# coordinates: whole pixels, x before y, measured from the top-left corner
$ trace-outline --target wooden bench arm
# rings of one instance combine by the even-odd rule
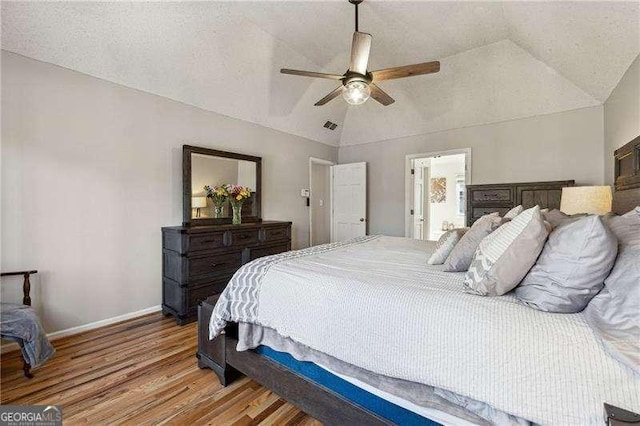
[[[31,287],[29,278],[31,274],[35,274],[39,271],[35,270],[31,270],[29,271],[24,271],[12,272],[0,273],[0,277],[9,276],[15,276],[22,275],[24,276],[23,289],[23,304],[29,306],[31,305],[30,291],[30,287]]]

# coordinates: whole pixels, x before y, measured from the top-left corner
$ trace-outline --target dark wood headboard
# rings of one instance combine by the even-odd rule
[[[615,180],[612,211],[617,214],[623,214],[640,205],[640,135],[630,142],[618,149],[614,152],[615,164]]]
[[[467,226],[471,226],[477,219],[486,214],[497,212],[502,216],[517,205],[521,205],[526,209],[540,204],[541,208],[559,209],[563,187],[573,186],[575,182],[571,180],[561,181],[494,184],[476,185],[467,185]]]

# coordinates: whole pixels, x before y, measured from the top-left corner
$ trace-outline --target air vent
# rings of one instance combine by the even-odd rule
[[[336,129],[338,125],[337,124],[330,121],[326,121],[325,125],[324,123],[324,128],[326,128],[333,131],[334,130]]]

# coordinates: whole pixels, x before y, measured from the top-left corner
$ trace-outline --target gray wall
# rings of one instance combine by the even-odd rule
[[[625,74],[604,105],[604,141],[605,147],[604,162],[605,182],[613,185],[614,175],[614,169],[613,154],[615,150],[640,135],[640,55],[635,60]]]
[[[571,111],[529,118],[366,144],[341,147],[339,151],[339,163],[367,161],[368,167],[369,233],[404,236],[405,182],[405,156],[409,154],[425,153],[460,148],[471,147],[472,184],[575,179],[578,184],[603,184],[603,106],[597,106]]]
[[[196,108],[3,51],[2,56],[2,106],[1,267],[3,271],[37,268],[40,272],[34,282],[34,295],[47,331],[56,331],[144,309],[161,303],[161,226],[180,225],[182,200],[181,145],[186,144],[239,152],[263,157],[263,218],[293,221],[293,248],[299,248],[308,245],[308,211],[299,189],[308,187],[310,156],[336,161],[337,148]],[[10,288],[3,291],[3,296],[19,287],[19,279]],[[45,298],[46,309],[39,303]]]
[[[329,165],[315,163],[311,163],[312,182],[310,203],[313,229],[313,238],[312,245],[318,245],[330,242],[331,218],[331,209],[330,178],[331,169]],[[322,199],[322,206],[320,204]]]

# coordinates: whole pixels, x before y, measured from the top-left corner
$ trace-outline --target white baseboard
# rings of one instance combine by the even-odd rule
[[[162,309],[161,305],[157,305],[137,311],[98,321],[50,333],[47,333],[47,337],[52,340],[77,334],[95,329],[148,314],[160,311]],[[11,343],[3,344],[0,348],[0,353],[3,354],[20,348],[16,342],[9,342]]]

